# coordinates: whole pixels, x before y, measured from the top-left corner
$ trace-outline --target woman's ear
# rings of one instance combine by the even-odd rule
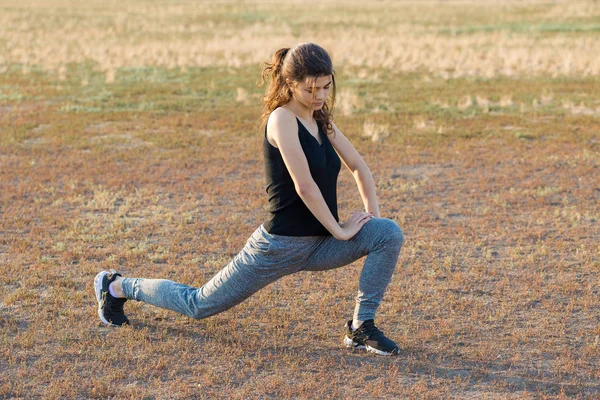
[[[285,79],[286,83],[290,89],[294,89],[295,85],[293,81],[288,78]]]

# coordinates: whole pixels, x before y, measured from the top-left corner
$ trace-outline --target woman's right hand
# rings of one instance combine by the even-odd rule
[[[344,240],[344,241],[352,239],[361,229],[373,216],[371,213],[365,212],[355,212],[348,220],[344,222],[339,224],[341,229],[339,233],[334,236],[337,240]]]

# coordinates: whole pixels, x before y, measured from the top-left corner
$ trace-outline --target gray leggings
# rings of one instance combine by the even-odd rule
[[[402,231],[393,220],[381,218],[373,218],[351,239],[347,241],[338,240],[330,236],[295,237],[270,234],[261,226],[253,233],[240,253],[223,269],[201,288],[196,288],[162,279],[124,278],[122,286],[126,297],[178,312],[197,319],[205,318],[226,310],[240,303],[265,286],[287,275],[302,271],[321,271],[337,268],[349,264],[366,255],[366,259],[360,277],[354,317],[357,321],[373,319],[394,271],[403,241]]]

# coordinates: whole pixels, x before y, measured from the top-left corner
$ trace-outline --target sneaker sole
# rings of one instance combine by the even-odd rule
[[[359,343],[355,342],[350,338],[346,335],[344,338],[344,343],[347,348],[362,349],[366,349],[367,352],[371,352],[381,356],[392,356],[397,355],[397,352],[386,352],[372,347],[368,345],[360,345]]]
[[[96,276],[94,280],[94,285],[95,293],[98,304],[98,315],[102,322],[103,323],[109,326],[118,326],[111,323],[105,319],[102,310],[102,289],[104,277],[109,273],[106,271],[100,271]]]

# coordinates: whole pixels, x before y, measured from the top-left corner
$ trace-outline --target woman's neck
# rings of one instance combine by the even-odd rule
[[[307,107],[296,100],[293,98],[284,106],[289,109],[297,116],[310,122],[313,118],[314,110],[312,110]]]

